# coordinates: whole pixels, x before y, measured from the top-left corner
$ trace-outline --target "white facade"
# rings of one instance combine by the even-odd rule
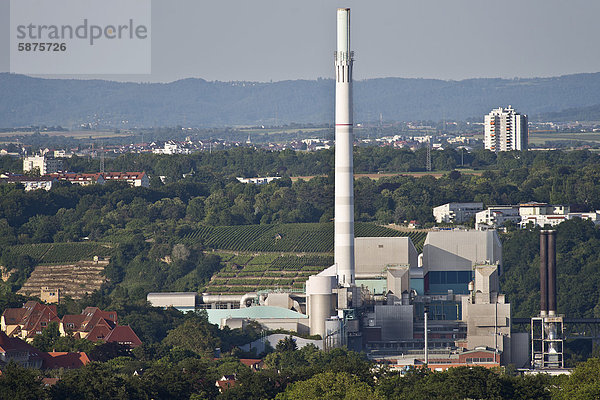
[[[280,179],[282,178],[280,177],[264,177],[246,178],[238,177],[236,178],[239,182],[244,183],[251,183],[259,185],[267,184],[275,180]]]
[[[161,293],[149,293],[147,296],[147,301],[154,307],[163,307],[161,308],[173,307],[182,310],[194,310],[196,306],[196,302],[197,292],[163,292]]]
[[[101,174],[106,182],[111,181],[122,181],[127,182],[130,186],[137,187],[149,187],[149,179],[148,175],[144,172],[106,172]]]
[[[178,154],[191,154],[191,150],[183,146],[179,143],[171,141],[165,143],[163,148],[156,148],[151,151],[155,154],[163,154],[167,155]]]
[[[590,220],[596,224],[600,224],[600,210],[593,212],[570,212],[570,207],[565,205],[550,205],[543,203],[526,203],[524,204],[509,206],[492,206],[487,209],[476,214],[476,222],[475,227],[479,230],[493,229],[504,225],[506,221],[512,221],[519,224],[519,227],[524,228],[531,224],[542,227],[547,225],[551,226],[555,226],[567,220],[578,218],[586,220]]]
[[[21,175],[5,174],[0,174],[0,183],[19,183],[23,185],[25,191],[29,191],[41,189],[48,191],[52,188],[53,184],[56,180],[55,178],[47,177],[30,177]]]
[[[519,206],[493,206],[486,209],[475,214],[475,226],[476,230],[491,229],[504,225],[506,221],[512,221],[517,224],[521,222],[521,216],[519,212]]]
[[[523,150],[527,150],[528,146],[528,120],[527,115],[518,114],[509,104],[508,108],[498,108],[493,110],[484,117],[484,148],[496,152],[502,151]]]
[[[468,220],[472,216],[483,209],[483,203],[480,202],[476,203],[449,203],[433,208],[433,214],[437,223],[462,223]]]
[[[51,158],[44,156],[34,155],[36,156],[28,156],[23,159],[23,172],[30,172],[37,168],[41,176],[42,175],[58,172],[58,171],[62,170],[62,160]]]

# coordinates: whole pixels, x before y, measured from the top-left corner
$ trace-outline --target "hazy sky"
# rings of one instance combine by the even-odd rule
[[[336,7],[352,7],[352,46],[356,54],[355,79],[393,76],[450,79],[482,77],[534,77],[600,71],[600,54],[598,20],[600,16],[600,0],[504,0],[500,2],[485,0],[415,0],[411,1],[383,0],[342,1],[334,0],[152,0],[152,74],[141,76],[98,76],[107,79],[166,82],[189,77],[197,77],[209,80],[250,80],[261,81],[295,79],[313,79],[332,76],[335,39]],[[0,0],[0,71],[8,71],[8,0]]]

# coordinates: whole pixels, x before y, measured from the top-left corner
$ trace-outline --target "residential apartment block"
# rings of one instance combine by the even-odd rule
[[[496,152],[502,151],[523,150],[527,150],[528,146],[528,120],[527,115],[518,114],[509,104],[508,108],[498,108],[493,110],[484,117],[484,148]]]
[[[62,160],[51,157],[47,157],[46,155],[36,155],[24,157],[23,162],[23,172],[31,172],[37,169],[40,175],[44,175],[57,172],[63,169],[63,164]]]
[[[493,229],[503,226],[507,221],[511,221],[523,228],[531,224],[542,227],[547,225],[551,226],[555,226],[564,221],[576,218],[593,221],[596,225],[600,223],[600,210],[591,212],[570,212],[570,207],[563,205],[551,205],[544,203],[538,203],[532,202],[518,205],[498,206],[490,206],[486,210],[478,212],[475,217],[475,227],[479,230]]]

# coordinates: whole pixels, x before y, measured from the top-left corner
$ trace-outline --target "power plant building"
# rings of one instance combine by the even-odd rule
[[[335,53],[336,97],[335,211],[334,264],[315,275],[309,276],[302,293],[292,290],[264,291],[241,294],[202,294],[197,296],[197,308],[206,308],[211,322],[219,320],[220,326],[243,327],[246,320],[254,320],[271,329],[280,328],[321,336],[323,349],[345,345],[355,351],[367,351],[373,359],[399,358],[406,354],[413,354],[411,363],[419,365],[444,361],[448,365],[455,361],[470,365],[497,366],[501,360],[505,363],[511,362],[511,321],[510,306],[500,292],[498,278],[502,271],[502,246],[496,231],[470,231],[458,230],[434,231],[427,234],[421,255],[409,237],[380,237],[354,238],[352,99],[352,78],[353,54],[350,48],[350,9],[337,9],[337,49]],[[153,295],[148,297],[164,305],[182,301],[188,305],[190,297],[183,299]],[[438,356],[428,359],[430,350]]]
[[[501,108],[494,109],[484,117],[484,148],[495,152],[519,150],[517,151],[527,150],[528,146],[528,120],[527,115],[517,113],[509,104],[508,108]]]

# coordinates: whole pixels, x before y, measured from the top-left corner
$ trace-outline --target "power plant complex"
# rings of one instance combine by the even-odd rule
[[[150,293],[147,298],[154,306],[174,306],[182,310],[207,309],[210,322],[233,328],[243,327],[250,320],[257,321],[267,329],[283,329],[322,337],[317,346],[324,348],[343,346],[359,351],[366,351],[372,358],[386,361],[399,367],[426,364],[431,368],[442,369],[458,365],[481,365],[490,367],[511,363],[519,367],[533,365],[546,368],[562,366],[562,323],[556,313],[555,263],[554,238],[553,233],[544,233],[541,240],[542,259],[540,269],[543,285],[541,314],[532,319],[532,341],[527,332],[511,333],[511,307],[499,289],[499,277],[502,273],[502,246],[496,231],[454,230],[430,231],[420,254],[409,237],[354,237],[352,76],[354,57],[350,44],[350,8],[337,9],[337,47],[335,53],[335,237],[334,264],[317,274],[309,277],[303,291],[281,290],[222,295],[187,293]]]

